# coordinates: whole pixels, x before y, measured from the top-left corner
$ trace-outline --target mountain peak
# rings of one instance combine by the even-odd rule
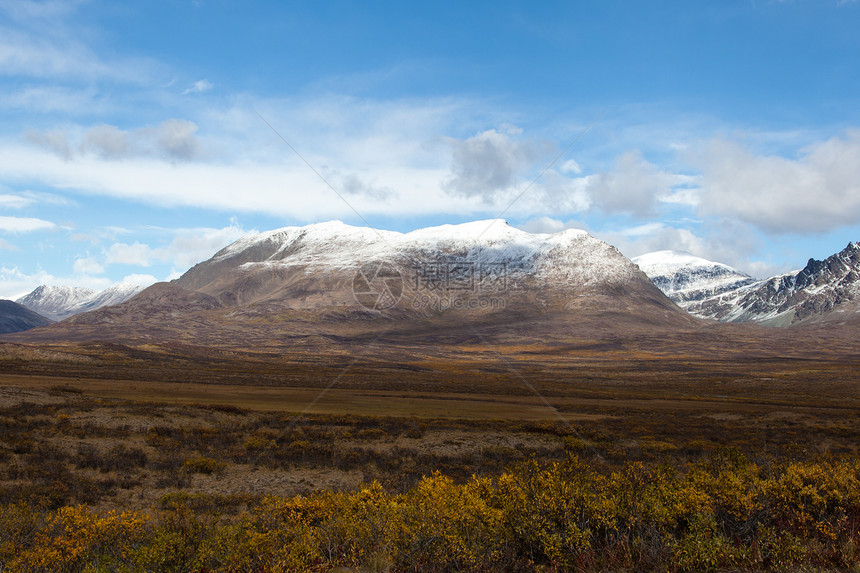
[[[84,287],[58,286],[41,285],[23,297],[19,298],[16,302],[33,311],[56,321],[84,312],[120,303],[140,292],[143,287],[134,283],[126,282],[120,282],[102,291],[98,291]]]
[[[675,268],[686,266],[713,266],[731,268],[724,264],[699,257],[685,251],[666,250],[662,250],[644,254],[630,259],[641,268],[646,267],[655,267],[659,265]]]
[[[683,308],[687,308],[691,304],[741,287],[756,282],[750,276],[724,264],[697,257],[687,252],[664,250],[641,255],[631,259],[663,292]]]
[[[568,293],[600,288],[604,284],[645,280],[636,267],[613,247],[579,230],[569,230],[553,234],[534,234],[513,227],[500,218],[424,228],[405,233],[346,225],[340,222],[319,223],[302,227],[289,227],[245,236],[220,251],[210,260],[197,265],[176,281],[181,288],[213,295],[228,306],[268,303],[289,308],[332,305],[350,306],[357,302],[345,288],[351,285],[355,273],[366,266],[386,265],[403,280],[405,289],[414,288],[430,275],[450,282],[456,273],[460,284],[475,285],[463,274],[474,273],[476,277],[504,272],[506,285],[551,284],[552,298],[562,299]],[[465,296],[470,293],[460,292],[444,296]]]
[[[107,331],[122,337],[176,336],[182,340],[209,341],[214,344],[232,344],[237,335],[247,341],[290,339],[303,332],[339,334],[393,327],[403,332],[463,332],[479,326],[518,335],[524,327],[542,333],[601,331],[617,329],[689,326],[696,321],[670,302],[645,275],[614,247],[578,229],[551,234],[534,234],[513,227],[502,220],[488,220],[419,229],[406,233],[351,226],[338,221],[247,234],[168,284],[155,285],[123,304],[82,315],[55,327],[52,332],[79,339],[104,336]]]
[[[747,285],[732,292],[725,292],[706,300],[699,301],[687,310],[698,316],[726,321],[751,321],[778,326],[814,320],[830,320],[840,316],[844,317],[860,312],[860,246],[856,243],[849,243],[845,249],[820,261],[811,257],[802,270],[773,277]]]

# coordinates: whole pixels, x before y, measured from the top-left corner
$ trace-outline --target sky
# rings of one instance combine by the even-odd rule
[[[18,298],[43,283],[103,289],[122,280],[145,284],[175,278],[245,233],[331,220],[404,232],[428,226],[498,218],[531,233],[581,228],[619,248],[628,257],[669,248],[726,263],[760,278],[803,267],[809,258],[823,259],[860,237],[860,0],[599,1],[595,2],[276,2],[209,0],[126,2],[1,0],[0,5],[0,298]]]

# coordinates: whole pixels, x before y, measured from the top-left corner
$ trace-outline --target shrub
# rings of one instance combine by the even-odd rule
[[[202,456],[190,458],[184,462],[183,467],[187,473],[207,474],[211,474],[223,468],[224,464],[212,458]]]

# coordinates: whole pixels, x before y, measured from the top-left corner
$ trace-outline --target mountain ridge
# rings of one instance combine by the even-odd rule
[[[631,259],[653,281],[655,285],[681,307],[686,309],[690,304],[757,282],[754,278],[727,265],[695,256],[685,252],[664,250],[638,256]]]
[[[756,281],[724,264],[698,259],[711,265],[711,269],[731,269],[723,273],[725,277],[737,276],[739,281],[733,283],[729,280],[709,294],[706,289],[698,292],[706,296],[689,296],[673,289],[678,282],[684,283],[686,268],[681,264],[660,264],[660,253],[650,253],[636,258],[643,262],[644,270],[660,289],[694,316],[726,322],[753,322],[770,326],[786,326],[832,320],[845,321],[853,316],[860,321],[860,243],[850,242],[843,250],[820,261],[811,257],[803,269]],[[708,269],[707,265],[699,264],[699,268]]]
[[[514,228],[499,219],[421,229],[408,233],[381,231],[334,222],[279,229],[245,235],[170,283],[158,283],[119,305],[81,314],[43,331],[46,339],[52,336],[92,339],[108,336],[152,340],[162,337],[221,346],[243,344],[276,345],[304,336],[322,336],[332,340],[378,336],[380,332],[398,333],[404,337],[467,340],[479,331],[508,339],[527,333],[537,339],[592,332],[610,333],[613,328],[651,329],[693,325],[697,321],[676,307],[638,268],[612,246],[580,230],[536,235]]]
[[[84,287],[42,285],[15,301],[29,309],[55,321],[59,321],[78,314],[121,303],[140,292],[144,288],[136,283],[122,282],[100,291]]]

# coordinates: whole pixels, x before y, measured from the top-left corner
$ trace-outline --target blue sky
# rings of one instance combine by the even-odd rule
[[[398,231],[500,216],[522,229],[545,232],[581,227],[633,256],[658,249],[683,250],[763,276],[802,267],[809,257],[824,258],[860,236],[860,1],[828,0],[689,2],[469,2],[406,3],[166,1],[120,3],[4,0],[0,6],[0,297],[16,298],[43,283],[104,287],[125,279],[148,282],[173,278],[246,232],[336,219]],[[307,167],[281,136],[315,169]]]

